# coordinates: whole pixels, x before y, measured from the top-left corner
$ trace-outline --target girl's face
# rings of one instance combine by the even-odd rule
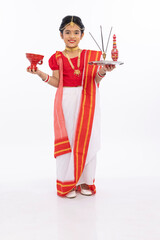
[[[77,47],[84,34],[85,33],[81,34],[81,31],[79,27],[75,24],[72,26],[68,25],[63,31],[63,35],[61,32],[61,38],[64,40],[66,47],[70,48],[74,48]]]

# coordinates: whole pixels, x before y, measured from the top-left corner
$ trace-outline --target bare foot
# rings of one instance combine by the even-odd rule
[[[86,184],[81,184],[82,189],[89,190],[90,190],[89,186]]]
[[[92,192],[87,184],[81,184],[81,189],[80,193],[83,195],[90,196],[92,195]]]

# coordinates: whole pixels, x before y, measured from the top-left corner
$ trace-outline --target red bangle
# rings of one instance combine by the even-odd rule
[[[49,74],[45,80],[42,81],[47,82],[49,81]]]
[[[100,78],[102,78],[107,74],[102,75],[98,72],[97,73]]]

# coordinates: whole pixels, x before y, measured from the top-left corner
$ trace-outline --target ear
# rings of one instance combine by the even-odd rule
[[[81,39],[82,39],[84,35],[84,31],[81,35]]]
[[[63,40],[63,35],[60,31],[60,36]]]

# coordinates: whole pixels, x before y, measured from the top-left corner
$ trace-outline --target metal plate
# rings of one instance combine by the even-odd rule
[[[108,61],[102,60],[100,61],[94,61],[88,62],[88,64],[93,65],[103,65],[101,66],[106,65],[120,65],[125,64],[123,62],[119,61]]]

